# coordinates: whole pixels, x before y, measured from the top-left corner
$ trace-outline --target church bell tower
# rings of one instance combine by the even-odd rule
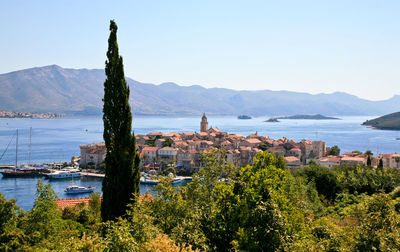
[[[208,123],[207,118],[204,112],[203,114],[200,126],[200,131],[203,132],[207,132],[208,130]]]

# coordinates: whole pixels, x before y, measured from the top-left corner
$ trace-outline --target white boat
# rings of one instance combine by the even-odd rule
[[[177,184],[182,182],[182,180],[178,178],[174,178],[172,182],[170,183],[173,184]]]
[[[146,176],[144,176],[140,178],[140,184],[144,184],[155,185],[159,183],[159,181],[154,179],[152,179]],[[171,182],[171,184],[177,184],[181,182],[182,180],[178,178],[174,178]]]
[[[145,177],[141,177],[140,180],[140,184],[146,184],[155,185],[159,183],[159,181],[157,180],[152,179],[147,176],[143,176]]]
[[[78,169],[61,169],[63,170],[59,170],[46,174],[46,177],[50,179],[59,179],[74,178],[81,177],[82,175],[79,171]]]
[[[74,194],[85,193],[89,193],[93,192],[95,188],[94,187],[90,187],[74,186],[68,186],[65,190],[66,193],[69,194]]]

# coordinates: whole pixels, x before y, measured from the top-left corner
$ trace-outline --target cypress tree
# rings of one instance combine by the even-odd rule
[[[131,109],[129,103],[129,95],[130,91],[125,79],[122,58],[119,54],[117,40],[117,25],[112,19],[110,22],[110,35],[108,41],[107,61],[105,63],[105,67],[106,79],[104,83],[103,115],[104,129],[103,136],[107,150],[105,161],[105,175],[102,186],[103,196],[101,207],[102,220],[112,220],[120,216],[124,215],[127,208],[127,204],[134,202],[139,192],[139,171],[140,159],[136,149],[136,143],[134,134],[132,130],[132,118]]]
[[[382,170],[383,170],[383,161],[384,160],[380,159],[377,167],[378,168]]]

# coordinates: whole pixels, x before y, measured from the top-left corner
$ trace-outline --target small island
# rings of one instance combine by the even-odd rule
[[[238,119],[251,119],[253,118],[247,115],[240,115],[239,114]]]
[[[280,121],[276,118],[270,118],[270,119],[263,121],[266,122],[278,122]]]
[[[370,120],[365,121],[362,125],[369,126],[376,129],[387,130],[400,130],[400,112],[390,114],[386,115]]]
[[[315,114],[317,115],[297,115],[282,117],[278,117],[275,119],[295,119],[295,120],[299,119],[316,120],[340,120],[339,118],[324,116],[320,114]]]

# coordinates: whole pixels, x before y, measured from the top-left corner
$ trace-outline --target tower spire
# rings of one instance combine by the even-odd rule
[[[203,132],[207,132],[208,130],[208,123],[207,118],[205,114],[205,112],[203,112],[203,114],[200,125],[200,131]]]

